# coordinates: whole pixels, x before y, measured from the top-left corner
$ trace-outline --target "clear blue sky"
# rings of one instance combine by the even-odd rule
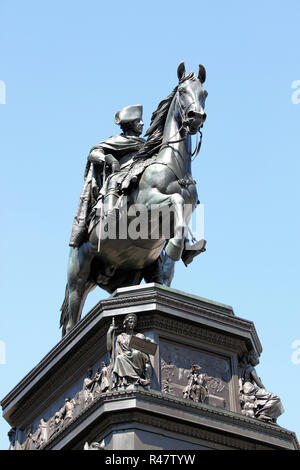
[[[280,396],[286,411],[277,422],[300,435],[300,411],[299,407],[300,365],[292,362],[292,343],[300,338],[299,273],[299,189],[300,105],[292,103],[292,83],[300,78],[299,22],[300,4],[298,0],[210,1],[103,1],[99,0],[71,1],[0,0],[1,79],[6,85],[6,104],[0,104],[1,200],[1,309],[0,340],[6,344],[6,364],[0,364],[0,398],[4,397],[42,358],[60,340],[59,309],[64,293],[70,231],[82,184],[86,156],[91,147],[119,130],[113,123],[113,112],[128,104],[143,103],[145,129],[159,101],[167,96],[176,84],[177,64],[184,59],[188,71],[197,71],[199,62],[207,68],[207,121],[204,128],[202,149],[194,164],[193,175],[197,181],[200,200],[205,206],[205,235],[208,251],[186,268],[179,262],[172,287],[233,306],[236,315],[254,322],[263,347],[260,364],[257,370],[267,388]],[[0,448],[7,449],[9,424],[0,418]],[[86,311],[107,294],[99,289],[88,298]]]

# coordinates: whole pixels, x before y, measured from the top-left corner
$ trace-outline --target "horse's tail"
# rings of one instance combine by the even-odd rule
[[[60,320],[60,328],[62,328],[62,335],[63,337],[66,333],[66,325],[68,321],[68,317],[69,299],[69,295],[68,284],[66,284],[65,292],[65,296],[62,304],[60,309],[61,313]]]

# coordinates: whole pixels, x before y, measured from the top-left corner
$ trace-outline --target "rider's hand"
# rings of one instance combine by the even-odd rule
[[[112,173],[116,172],[120,170],[120,166],[118,160],[111,154],[106,154],[105,156],[105,160],[106,164],[107,164],[111,167]]]
[[[120,171],[120,167],[119,162],[115,162],[117,163],[113,163],[111,166],[111,170],[113,174],[114,173]]]

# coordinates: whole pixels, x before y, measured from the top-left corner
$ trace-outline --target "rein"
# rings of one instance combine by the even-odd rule
[[[200,140],[196,144],[195,150],[190,154],[192,162],[195,158],[196,158],[200,151],[202,143],[202,132],[200,129],[196,132],[199,132],[200,136]],[[186,128],[186,122],[188,122],[184,119],[183,118],[184,115],[186,115],[190,107],[194,104],[195,104],[195,101],[191,102],[187,109],[185,114],[180,101],[177,96],[177,102],[180,110],[181,116],[181,118],[183,122],[182,126],[185,130]],[[203,127],[203,124],[202,123],[201,128]],[[197,137],[198,139],[198,134]]]
[[[185,113],[183,109],[180,101],[177,96],[177,101],[180,111],[182,123],[180,129],[167,141],[160,144],[155,147],[154,148],[154,149],[158,148],[162,148],[165,146],[169,146],[169,144],[173,144],[181,142],[186,138],[186,134],[187,130],[186,131],[187,122],[185,118],[184,120],[184,115],[186,114],[188,110],[195,102],[190,103]],[[200,151],[202,143],[202,137],[203,135],[201,130],[199,129],[197,132],[197,140],[195,149],[190,155],[192,161],[196,158]],[[183,129],[184,131],[184,136],[181,138],[177,140],[173,141],[170,139],[173,139],[176,135],[182,131]],[[198,142],[198,139],[198,131],[200,135],[200,138]],[[201,127],[202,129],[203,125],[202,123]]]
[[[202,139],[203,135],[201,130],[199,129],[198,131],[200,135],[200,140],[199,138],[198,145],[197,143],[194,151],[191,155],[191,159],[193,162],[195,158],[196,158],[200,151],[202,143]],[[198,134],[197,137],[198,139]]]
[[[203,135],[201,130],[200,129],[196,132],[199,132],[200,136],[200,138],[198,142],[196,144],[195,150],[190,154],[191,160],[194,161],[200,151],[202,143],[202,137]],[[185,139],[185,135],[184,137],[175,141],[173,141],[169,140],[163,143],[156,147],[161,147],[161,148],[169,146],[169,144],[172,144],[180,142],[184,140]],[[174,138],[176,134],[180,132],[182,129],[186,130],[186,129],[182,123],[182,125],[181,127],[170,139]],[[180,156],[182,157],[181,153]],[[198,139],[198,134],[197,137]]]
[[[159,144],[152,149],[151,152],[156,149],[158,148],[162,149],[161,148],[170,145],[168,144],[173,144],[181,142],[185,139],[186,135],[185,135],[181,138],[177,140],[173,141],[170,139],[172,139],[179,133],[184,129],[185,131],[185,128],[183,124],[182,124],[179,130],[177,130],[175,134],[168,140]]]

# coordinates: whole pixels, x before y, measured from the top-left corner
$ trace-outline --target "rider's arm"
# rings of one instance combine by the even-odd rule
[[[120,167],[118,160],[111,154],[106,154],[99,148],[95,149],[93,149],[90,153],[88,159],[91,163],[96,164],[103,164],[104,162],[111,167],[112,172],[119,171]]]
[[[93,149],[90,153],[88,159],[91,163],[96,164],[103,164],[105,161],[105,155],[103,151],[99,149]]]

